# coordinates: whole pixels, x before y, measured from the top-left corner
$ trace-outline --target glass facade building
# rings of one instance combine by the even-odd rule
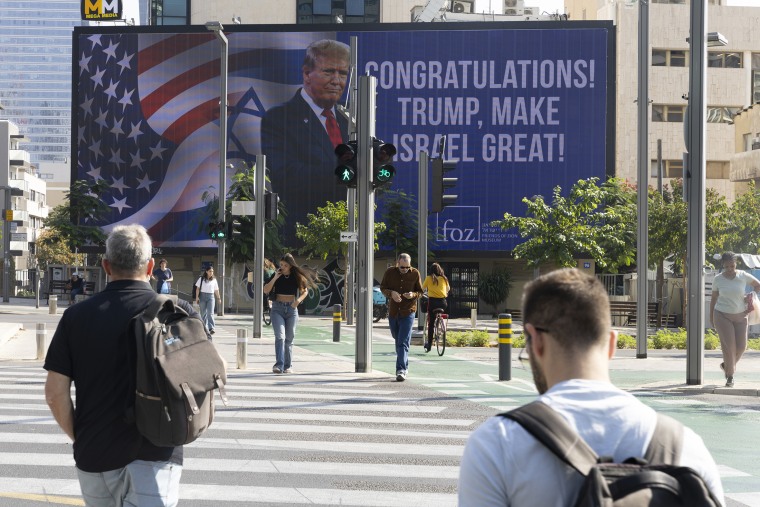
[[[0,113],[0,118],[9,120],[18,125],[20,132],[31,140],[23,146],[29,152],[32,163],[61,161],[69,157],[71,124],[72,28],[86,23],[81,20],[81,0],[0,0],[0,60],[2,67],[0,74],[0,103],[4,108]]]

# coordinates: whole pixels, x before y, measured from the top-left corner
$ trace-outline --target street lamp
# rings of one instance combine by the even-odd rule
[[[703,359],[705,294],[704,287],[706,174],[705,166],[706,110],[706,72],[707,46],[718,46],[727,44],[725,37],[716,32],[706,34],[707,16],[706,0],[692,0],[691,5],[689,49],[689,87],[686,129],[686,146],[687,150],[684,187],[686,187],[688,220],[687,241],[687,384],[698,385],[703,383]]]
[[[219,129],[220,133],[219,146],[219,169],[220,173],[219,184],[219,198],[218,219],[220,223],[225,223],[226,195],[226,176],[227,102],[228,60],[228,41],[224,33],[222,24],[218,21],[208,21],[205,26],[208,30],[212,31],[221,44],[220,67],[220,106]],[[219,282],[220,290],[220,307],[218,315],[224,316],[225,286],[225,241],[218,241],[218,269],[220,276]]]

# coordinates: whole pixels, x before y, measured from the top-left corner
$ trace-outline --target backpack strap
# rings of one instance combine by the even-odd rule
[[[657,423],[651,440],[644,456],[648,463],[653,464],[678,465],[680,459],[680,455],[683,443],[683,425],[671,417],[657,413]]]
[[[544,403],[538,400],[531,403],[500,415],[518,422],[523,428],[564,462],[585,476],[597,462],[598,456],[560,414]]]

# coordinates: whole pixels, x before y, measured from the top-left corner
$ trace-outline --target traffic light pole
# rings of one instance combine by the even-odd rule
[[[254,262],[253,285],[253,329],[252,338],[261,338],[262,334],[263,302],[257,302],[259,298],[263,298],[263,274],[265,211],[265,188],[266,156],[261,154],[256,156],[256,166],[254,176],[254,189],[255,209],[256,215],[254,219],[256,225],[254,237],[255,243]]]
[[[429,163],[429,154],[423,151],[419,153],[418,172],[418,258],[418,268],[422,281],[427,277],[427,266],[428,248],[427,235],[428,203],[428,185]],[[428,309],[418,308],[418,329],[424,329],[424,323],[422,313]]]
[[[354,321],[355,299],[355,278],[357,256],[356,252],[357,248],[356,242],[347,242],[347,263],[344,283],[346,288],[345,297],[345,303],[346,321],[348,325],[353,325]],[[351,74],[349,86],[349,111],[350,119],[348,123],[349,135],[349,140],[356,140],[356,121],[358,107],[357,94],[358,90],[357,81],[358,55],[357,36],[351,36],[350,41]],[[355,188],[347,188],[348,232],[356,232],[356,203],[357,193]]]
[[[359,223],[358,239],[357,300],[357,312],[355,370],[358,374],[372,371],[372,290],[374,259],[374,190],[372,185],[373,171],[373,140],[375,132],[375,102],[376,78],[372,76],[359,76],[357,139],[358,143],[357,184]]]

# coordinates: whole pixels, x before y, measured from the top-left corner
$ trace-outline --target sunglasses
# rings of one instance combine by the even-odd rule
[[[528,349],[531,339],[531,335],[525,330],[525,336],[526,338],[525,343],[525,347],[521,349],[518,355],[518,360],[522,367],[526,369],[526,362],[530,367],[529,362],[529,354]],[[549,334],[550,332],[548,329],[540,327],[534,326],[535,331]]]

